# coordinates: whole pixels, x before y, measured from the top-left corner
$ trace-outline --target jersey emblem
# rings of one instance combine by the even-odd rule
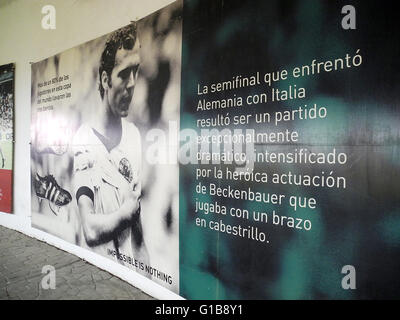
[[[127,158],[122,158],[119,163],[119,171],[125,178],[129,183],[131,183],[133,178],[132,168],[130,163]]]

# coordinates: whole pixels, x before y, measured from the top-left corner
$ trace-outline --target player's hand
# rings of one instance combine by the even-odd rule
[[[140,181],[135,183],[131,183],[130,185],[130,189],[125,195],[125,201],[128,205],[130,209],[131,215],[132,218],[139,214],[140,201],[141,193],[141,185]]]

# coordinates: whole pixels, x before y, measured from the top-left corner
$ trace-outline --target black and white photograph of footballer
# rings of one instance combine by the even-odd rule
[[[179,289],[179,233],[178,162],[166,163],[149,156],[154,148],[154,141],[148,138],[150,132],[164,132],[168,144],[170,121],[179,125],[181,53],[182,1],[177,2],[148,16],[101,37],[63,52],[32,65],[32,127],[31,133],[32,226],[109,258],[117,263],[129,268],[177,293]]]
[[[136,25],[132,24],[113,33],[107,41],[102,55],[99,70],[99,91],[102,103],[98,107],[98,111],[89,123],[83,123],[75,134],[73,142],[74,149],[74,181],[75,191],[84,238],[87,244],[95,250],[104,250],[104,254],[111,249],[117,253],[136,258],[142,262],[147,264],[148,259],[147,252],[143,238],[140,215],[140,201],[141,189],[140,182],[141,160],[141,142],[139,130],[134,124],[126,121],[133,95],[140,63],[139,49],[140,43],[136,35]]]

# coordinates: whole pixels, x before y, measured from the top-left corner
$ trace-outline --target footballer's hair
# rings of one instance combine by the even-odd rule
[[[108,83],[111,88],[111,74],[113,69],[115,65],[115,60],[116,54],[119,49],[132,50],[137,40],[137,24],[133,22],[128,25],[113,32],[109,37],[106,42],[104,50],[101,56],[100,64],[99,69],[99,77],[100,81],[99,85],[99,89],[102,100],[104,96],[104,89],[102,84],[101,77],[104,70],[108,74]]]

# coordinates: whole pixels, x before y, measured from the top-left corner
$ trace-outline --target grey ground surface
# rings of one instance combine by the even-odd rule
[[[112,300],[116,299],[133,300],[151,300],[154,299],[141,291],[107,272],[96,267],[73,255],[18,232],[0,226],[0,300],[14,299],[45,300],[59,300],[63,299],[74,300],[95,300],[100,299]],[[42,289],[41,282],[45,274],[42,274],[42,268],[46,265],[54,266],[56,273],[56,289]]]

